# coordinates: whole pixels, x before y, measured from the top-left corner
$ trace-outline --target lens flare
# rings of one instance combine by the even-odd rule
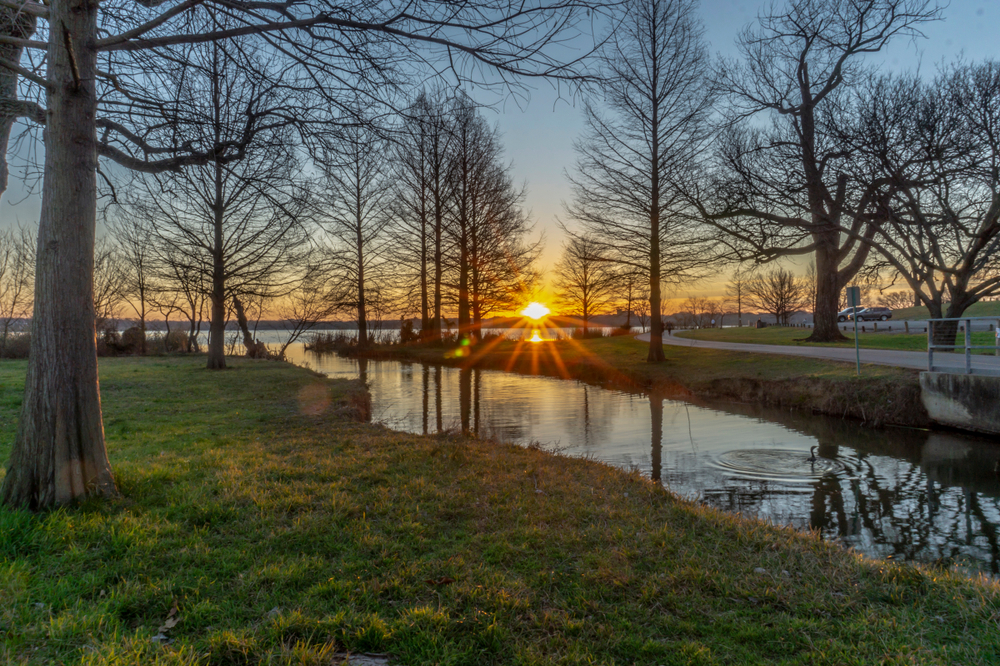
[[[542,318],[549,314],[550,310],[545,306],[536,302],[531,302],[528,306],[523,309],[520,314],[531,319],[537,320]]]
[[[529,339],[529,342],[543,342],[545,339],[541,338],[539,330],[534,330],[532,335]]]

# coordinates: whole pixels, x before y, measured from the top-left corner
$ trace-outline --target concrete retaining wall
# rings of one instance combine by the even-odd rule
[[[1000,434],[1000,377],[994,376],[955,374],[938,372],[920,372],[921,399],[931,419],[938,423],[969,430],[993,434]]]

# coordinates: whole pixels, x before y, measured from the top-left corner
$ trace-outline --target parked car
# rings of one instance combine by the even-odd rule
[[[845,322],[851,319],[852,315],[865,309],[857,305],[856,307],[850,307],[846,309],[839,312],[837,316],[837,322]]]
[[[892,312],[889,308],[881,307],[873,307],[860,310],[856,315],[858,321],[870,321],[874,320],[885,321],[892,317]]]

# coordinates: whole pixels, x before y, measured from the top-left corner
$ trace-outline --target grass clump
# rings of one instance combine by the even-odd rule
[[[16,664],[329,664],[345,652],[385,652],[399,664],[989,664],[1000,654],[1000,598],[995,584],[897,565],[869,562],[808,536],[683,502],[641,477],[596,463],[483,441],[405,435],[348,419],[354,383],[329,381],[285,364],[232,359],[233,370],[208,373],[196,358],[102,359],[101,376],[109,451],[124,498],[40,514],[0,510],[0,662]],[[11,440],[25,364],[0,364],[2,442]]]

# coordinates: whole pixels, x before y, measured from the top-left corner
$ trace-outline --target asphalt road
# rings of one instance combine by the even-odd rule
[[[668,335],[663,336],[664,343],[676,346],[770,354],[777,354],[855,363],[855,348],[845,348],[751,344],[705,341]],[[860,353],[861,363],[884,365],[923,370],[928,370],[928,357],[927,352],[901,351],[861,348]],[[936,352],[934,356],[934,371],[965,373],[965,355],[961,354]],[[1000,375],[1000,357],[979,355],[973,355],[972,360],[972,367],[975,374],[993,374]],[[637,340],[648,342],[650,333],[636,335]]]

